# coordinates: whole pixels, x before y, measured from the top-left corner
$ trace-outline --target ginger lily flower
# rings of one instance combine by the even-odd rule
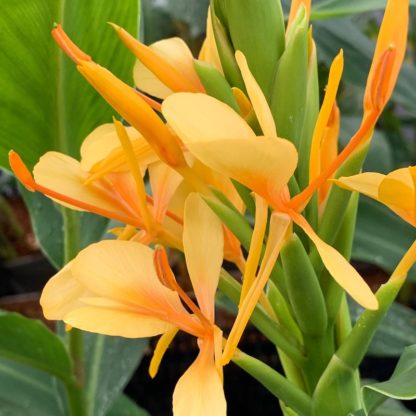
[[[275,211],[286,214],[303,229],[316,246],[324,264],[335,280],[361,305],[369,309],[377,309],[378,302],[368,286],[351,265],[332,247],[321,240],[307,222],[298,212],[302,207],[293,208],[290,204],[287,184],[294,172],[297,164],[297,153],[295,147],[289,141],[276,137],[273,119],[261,90],[248,70],[244,57],[241,53],[237,58],[239,62],[251,101],[265,136],[257,137],[245,121],[229,107],[215,99],[201,94],[180,93],[167,97],[162,106],[162,111],[168,122],[192,153],[209,167],[231,177],[245,185],[266,200]],[[221,124],[215,121],[221,119]]]
[[[173,411],[175,416],[226,415],[226,405],[222,384],[222,371],[219,362],[222,339],[221,331],[214,324],[214,304],[223,254],[221,225],[219,221],[197,194],[191,194],[186,202],[183,243],[188,268],[198,305],[193,302],[179,286],[167,262],[167,258],[163,249],[153,250],[139,243],[127,241],[104,241],[92,245],[80,252],[77,257],[47,283],[42,294],[41,303],[45,316],[49,319],[61,319],[73,327],[97,333],[134,338],[162,335],[154,357],[151,370],[153,375],[168,344],[178,330],[183,330],[198,338],[199,353],[195,361],[178,381],[173,396]],[[181,301],[186,304],[192,313],[186,310]]]
[[[378,37],[376,47],[367,81],[364,97],[364,112],[362,122],[359,128],[347,145],[339,154],[335,160],[321,172],[318,177],[310,177],[310,185],[299,194],[294,197],[291,203],[292,206],[305,206],[314,193],[330,179],[339,166],[358,148],[368,143],[371,139],[374,127],[394,89],[405,54],[407,41],[409,13],[409,0],[388,0]],[[338,68],[334,68],[332,89],[336,91],[339,81],[335,79],[342,73],[342,67],[334,62]],[[329,102],[334,100],[333,92],[331,92]],[[322,107],[321,111],[328,111]]]
[[[18,155],[14,152],[10,152],[10,164],[17,177],[29,190],[38,191],[72,209],[89,211],[143,230],[139,237],[141,242],[161,241],[171,246],[181,248],[180,234],[176,236],[165,227],[165,218],[169,217],[181,225],[182,219],[168,210],[168,206],[182,179],[174,170],[161,162],[140,134],[133,128],[126,129],[117,120],[114,124],[101,126],[92,132],[85,140],[81,148],[81,162],[58,152],[48,152],[40,158],[34,169],[34,179],[31,175]],[[148,168],[153,195],[151,197],[146,194],[142,176]],[[121,149],[124,153],[124,158],[119,154]],[[132,141],[129,137],[129,133],[134,137]]]
[[[382,203],[410,224],[416,227],[416,167],[403,168],[393,171],[386,175],[378,173],[369,172],[347,177],[342,177],[334,181],[338,186],[351,191],[356,191]]]

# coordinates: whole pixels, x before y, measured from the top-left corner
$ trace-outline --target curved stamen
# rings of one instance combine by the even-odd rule
[[[213,328],[213,324],[206,318],[198,307],[189,297],[182,288],[178,284],[174,275],[170,267],[166,252],[164,248],[160,246],[155,249],[154,254],[154,263],[157,274],[162,284],[171,289],[177,292],[182,300],[199,319],[201,323],[206,329],[210,330]]]

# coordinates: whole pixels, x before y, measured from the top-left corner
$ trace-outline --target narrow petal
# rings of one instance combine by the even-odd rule
[[[209,167],[240,182],[266,199],[272,201],[279,197],[281,191],[293,174],[298,160],[297,152],[293,144],[284,139],[265,137],[243,138],[229,138],[214,140],[198,140],[194,137],[189,137],[186,145],[194,155]]]
[[[266,201],[255,193],[256,210],[255,213],[255,221],[254,228],[250,244],[250,247],[243,278],[243,282],[240,297],[240,307],[254,281],[259,263],[262,250],[268,217],[268,205]]]
[[[223,71],[215,39],[212,23],[211,10],[209,6],[208,11],[206,29],[206,37],[203,44],[198,58],[203,61],[210,63],[220,72],[223,74]]]
[[[327,86],[323,103],[315,126],[311,147],[309,174],[309,183],[318,176],[320,172],[320,168],[321,142],[335,103],[337,93],[343,70],[343,52],[342,50],[333,61],[331,65]]]
[[[385,175],[377,173],[368,172],[347,177],[340,177],[339,179],[333,180],[335,184],[345,189],[352,191],[356,191],[374,199],[378,200],[378,193],[379,187],[381,183],[385,177]]]
[[[416,240],[408,250],[403,257],[390,277],[389,282],[400,281],[406,279],[408,273],[411,267],[415,264],[416,260]]]
[[[291,219],[287,214],[273,213],[271,218],[269,235],[262,263],[257,277],[251,286],[241,305],[225,346],[221,361],[222,366],[228,364],[232,358],[237,348],[239,342],[246,326],[260,298],[264,292],[263,291],[278,257],[282,246],[284,242],[291,223]]]
[[[178,331],[177,327],[172,329],[161,336],[161,337],[158,341],[151,360],[149,367],[149,374],[151,378],[155,377],[158,371],[161,362],[166,351],[176,335]]]
[[[177,382],[173,396],[173,416],[226,416],[226,403],[222,383],[214,363],[214,347],[211,340],[202,340],[200,348],[200,353],[194,362]]]
[[[230,107],[214,98],[204,94],[178,93],[167,98],[162,105],[162,111],[169,124],[182,140],[185,142],[190,138],[197,138],[200,140],[211,140],[216,138],[239,137],[243,138],[256,136],[247,123]]]
[[[244,80],[245,85],[254,110],[264,135],[270,137],[276,137],[276,128],[271,110],[263,93],[249,69],[246,59],[242,52],[236,51],[235,55],[237,63],[239,67]]]
[[[378,302],[375,296],[367,284],[357,272],[339,252],[319,238],[318,236],[303,217],[299,213],[292,212],[290,215],[295,223],[302,228],[315,245],[327,270],[341,287],[358,303],[366,309],[374,310],[378,309]]]
[[[185,256],[189,274],[199,306],[203,314],[213,323],[214,317],[214,309],[215,295],[218,284],[223,257],[224,244],[223,241],[223,233],[220,220],[215,215],[201,198],[195,193],[191,193],[187,199],[185,205],[183,242]]]
[[[111,307],[97,306],[86,306],[72,310],[64,316],[64,321],[73,327],[91,332],[114,336],[121,336],[127,338],[138,338],[154,336],[170,331],[175,327],[171,324],[155,317],[142,315],[134,311],[120,309],[112,305]]]
[[[155,163],[149,166],[149,177],[151,185],[154,204],[153,209],[154,217],[157,222],[162,222],[170,202],[173,196],[181,183],[183,179],[179,174],[167,165],[160,161],[159,163]]]

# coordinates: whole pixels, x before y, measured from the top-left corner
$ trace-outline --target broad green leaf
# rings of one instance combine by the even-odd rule
[[[63,387],[57,379],[47,374],[29,367],[0,358],[0,416],[67,416],[66,405],[66,399]]]
[[[381,323],[372,341],[368,351],[368,355],[382,357],[396,357],[400,356],[405,348],[416,343],[416,311],[397,303],[393,303],[385,318]],[[353,302],[349,302],[349,306],[352,319],[355,322],[364,310],[360,306]]]
[[[49,34],[55,21],[61,23],[72,39],[99,63],[107,67],[126,82],[132,82],[131,72],[134,58],[121,43],[106,22],[113,21],[135,34],[137,30],[138,10],[138,0],[115,1],[111,0],[73,0],[69,1],[51,0],[1,0],[0,5],[0,27],[5,28],[0,39],[0,108],[0,122],[2,129],[0,136],[0,165],[8,167],[7,154],[11,147],[20,154],[31,168],[41,155],[48,150],[56,150],[78,157],[80,143],[97,125],[110,120],[114,112],[83,78],[77,71],[73,62],[62,53]]]
[[[54,266],[58,269],[62,267],[64,262],[63,220],[61,213],[61,207],[56,204],[51,200],[39,193],[31,193],[20,186],[20,191],[29,210],[33,229],[43,251]],[[105,232],[108,228],[108,219],[92,214],[84,212],[79,214],[81,223],[80,246],[81,249],[94,242],[101,240]]]
[[[65,381],[71,380],[71,365],[70,360],[62,341],[47,328],[44,324],[39,321],[26,318],[16,313],[1,312],[0,315],[0,358],[10,360],[51,374]]]
[[[98,416],[105,415],[112,405],[114,401],[120,394],[131,377],[142,357],[145,349],[148,344],[147,339],[128,339],[124,338],[85,333],[85,347],[87,381],[86,393],[89,406],[88,410],[90,415]]]
[[[325,0],[318,2],[314,2],[314,7],[312,8],[311,19],[314,20],[329,19],[346,16],[349,16],[372,11],[381,10],[385,8],[386,4],[386,0]],[[410,2],[411,6],[416,4],[415,0],[411,0]]]
[[[371,416],[410,416],[416,414],[409,410],[402,404],[398,400],[389,399],[373,412],[372,411]],[[350,416],[366,416],[365,410],[361,409],[349,415]]]
[[[416,230],[387,208],[381,204],[366,197],[362,196],[360,200],[357,224],[357,230],[355,235],[352,258],[356,260],[362,261],[379,266],[387,272],[392,272],[397,265],[404,254],[416,238]],[[409,271],[409,279],[415,279],[416,275],[415,266]]]
[[[406,348],[403,354],[400,358],[395,370],[392,376],[388,381],[362,386],[364,403],[364,407],[367,413],[368,414],[385,400],[389,397],[402,400],[411,400],[416,398],[416,345],[414,345]]]
[[[149,416],[149,413],[147,411],[140,407],[135,403],[128,397],[122,393],[115,401],[109,412],[105,416]]]

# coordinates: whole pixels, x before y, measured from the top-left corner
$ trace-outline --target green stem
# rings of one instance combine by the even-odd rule
[[[68,344],[69,352],[73,365],[73,374],[74,382],[70,385],[66,385],[70,412],[70,416],[82,416],[87,415],[84,391],[84,355],[83,334],[80,330],[73,328],[68,333]],[[80,247],[80,219],[78,213],[63,207],[62,211],[64,227],[64,260],[65,264],[72,260],[78,254]]]
[[[311,399],[307,394],[287,380],[287,379],[265,363],[240,351],[237,351],[232,360],[237,365],[257,380],[274,395],[281,400],[288,406],[297,412],[301,416],[310,414],[312,404]]]

